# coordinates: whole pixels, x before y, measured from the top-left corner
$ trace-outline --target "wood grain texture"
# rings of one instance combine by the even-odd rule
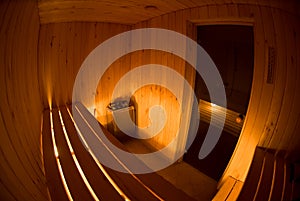
[[[155,121],[151,122],[149,117],[151,108],[156,105],[160,105],[165,111],[167,121],[163,129],[154,137],[148,139],[146,143],[150,143],[155,148],[160,148],[169,144],[176,134],[178,130],[180,119],[180,104],[174,95],[174,93],[165,87],[153,84],[149,84],[145,86],[139,86],[140,80],[145,79],[144,75],[136,74],[131,77],[131,81],[121,86],[121,89],[117,97],[131,97],[136,111],[136,121],[138,126],[143,127],[148,127],[151,123],[156,128]],[[134,69],[143,65],[152,64],[157,64],[171,67],[179,73],[181,69],[175,67],[175,63],[182,62],[182,59],[170,53],[160,51],[144,50],[140,50],[124,56],[120,58],[111,65],[104,74],[98,85],[95,102],[97,110],[97,118],[103,125],[107,125],[106,118],[106,108],[109,103],[114,101],[112,98],[113,93],[118,82],[125,74]],[[164,72],[159,73],[152,71],[150,66],[150,70],[148,71],[146,76],[154,79],[163,80],[167,80],[165,76],[169,76]],[[152,121],[161,118],[159,115],[154,114]],[[182,83],[174,83],[177,86],[179,91],[182,87]]]
[[[212,200],[213,201],[219,201],[226,200],[228,196],[229,196],[237,181],[232,177],[228,177],[224,183],[222,187],[217,193]]]
[[[298,80],[299,64],[297,64],[296,54],[300,51],[296,44],[299,33],[296,28],[299,21],[295,15],[284,11],[284,8],[278,9],[279,3],[269,3],[266,7],[267,1],[257,1],[254,6],[253,1],[235,1],[236,4],[226,5],[212,4],[208,6],[204,6],[182,11],[178,11],[157,17],[145,22],[138,23],[133,27],[153,27],[152,22],[157,22],[168,19],[169,23],[164,22],[156,25],[155,27],[161,27],[177,31],[184,34],[189,35],[185,30],[188,25],[187,21],[198,23],[200,24],[206,21],[214,25],[214,20],[226,19],[231,20],[236,19],[236,25],[239,19],[252,19],[253,21],[255,44],[255,50],[254,71],[251,96],[246,118],[242,133],[232,158],[224,174],[224,178],[231,175],[243,182],[247,174],[253,155],[255,148],[258,144],[269,148],[273,148],[279,151],[284,149],[289,153],[296,148],[299,143],[299,138],[292,134],[298,130],[299,122],[299,115],[300,107],[290,103],[297,100],[299,92],[296,82]],[[273,84],[266,84],[267,70],[267,65],[268,47],[275,47],[277,53],[275,71],[275,79]],[[295,31],[288,32],[283,30],[291,30]],[[290,23],[283,23],[287,21]],[[280,132],[277,128],[280,128]],[[221,186],[223,180],[220,183]]]
[[[40,86],[42,90],[44,107],[48,108],[51,101],[53,105],[60,105],[71,102],[73,86],[76,76],[84,60],[94,48],[107,39],[117,34],[128,30],[130,28],[125,25],[106,23],[87,23],[75,22],[73,23],[62,23],[42,25],[40,30],[39,45],[39,72]],[[116,75],[108,75],[112,77]]]
[[[65,201],[69,200],[64,187],[59,170],[56,156],[55,156],[52,138],[52,132],[50,120],[50,110],[46,110],[43,114],[43,132],[42,136],[43,144],[43,153],[44,161],[45,175],[47,179],[47,183],[50,195],[51,195],[51,200],[60,200]]]
[[[181,0],[173,1],[132,1],[128,2],[102,1],[45,1],[35,2],[9,1],[2,1],[0,5],[0,57],[1,77],[0,81],[1,93],[0,115],[1,151],[0,155],[1,179],[0,185],[2,198],[9,200],[48,200],[45,177],[43,171],[40,148],[40,119],[43,108],[48,108],[49,104],[60,105],[71,101],[73,83],[81,64],[91,50],[105,40],[119,33],[132,29],[146,27],[157,27],[169,29],[193,37],[187,32],[189,23],[206,21],[213,23],[221,19],[237,19],[253,19],[255,47],[254,73],[251,96],[247,114],[239,142],[224,175],[223,179],[231,176],[243,182],[246,177],[254,153],[254,149],[258,145],[280,151],[285,149],[287,158],[292,152],[299,151],[300,138],[298,134],[300,127],[299,83],[300,77],[300,52],[299,5],[293,1],[226,0],[186,1]],[[104,101],[102,107],[109,101],[110,90],[119,78],[128,71],[143,63],[156,62],[170,66],[185,77],[193,85],[193,72],[188,71],[185,62],[168,54],[158,54],[154,52],[137,52],[116,62],[116,71],[107,72],[105,79],[112,79],[106,82],[107,92],[99,94],[99,98]],[[141,88],[137,93],[138,100],[143,103],[144,111],[156,101],[167,108],[170,104],[164,101],[166,96],[174,102],[174,97],[165,89],[152,86]],[[274,46],[276,53],[274,84],[266,84],[267,70],[267,50],[269,46]],[[149,4],[157,6],[158,11],[145,11],[144,7]],[[138,125],[147,124],[146,119],[139,114]],[[160,98],[151,100],[147,98],[150,89],[154,95]],[[165,133],[172,133],[177,123]],[[122,24],[105,23],[95,23],[95,21],[121,23]],[[159,138],[156,142],[165,142],[165,138]],[[177,111],[170,107],[171,114]],[[225,180],[221,179],[220,185]],[[174,136],[170,134],[168,138]]]
[[[48,200],[46,183],[43,171],[42,157],[40,149],[40,123],[43,106],[41,100],[41,95],[39,89],[38,75],[37,54],[39,27],[39,20],[37,3],[33,1],[2,1],[0,5],[1,20],[0,37],[0,86],[1,90],[0,119],[0,134],[1,132],[0,153],[1,200]]]
[[[297,73],[293,73],[287,66],[293,66],[297,69],[297,65],[294,60],[288,59],[286,54],[293,54],[296,59],[296,52],[293,43],[295,36],[287,37],[285,32],[281,32],[286,26],[293,27],[297,23],[294,15],[284,11],[287,8],[277,9],[277,3],[266,6],[267,2],[257,3],[240,1],[236,4],[225,5],[221,4],[213,4],[174,12],[156,17],[150,20],[137,23],[132,28],[154,27],[170,29],[188,35],[188,21],[201,23],[207,20],[213,24],[214,20],[227,19],[232,20],[236,19],[235,24],[241,19],[243,25],[245,19],[253,19],[255,47],[254,76],[250,101],[244,127],[235,152],[224,176],[232,175],[243,182],[247,173],[256,145],[262,145],[270,148],[287,149],[292,137],[288,134],[282,135],[280,132],[293,133],[298,121],[289,121],[290,114],[284,111],[289,109],[296,120],[299,109],[296,104],[292,108],[288,105],[298,90],[295,83]],[[40,77],[43,84],[44,98],[43,102],[47,106],[46,94],[51,91],[54,104],[60,104],[70,101],[72,86],[77,72],[82,61],[92,49],[106,39],[113,35],[130,29],[130,26],[101,23],[77,23],[63,23],[42,25],[40,39],[40,53],[39,62],[41,69]],[[149,63],[158,63],[169,66],[181,74],[186,74],[187,80],[193,84],[193,73],[186,70],[185,62],[174,58],[170,55],[139,51],[118,60],[110,67],[99,84],[97,95],[97,113],[101,122],[105,125],[105,107],[111,100],[112,88],[124,74],[138,66]],[[148,125],[147,108],[157,102],[155,97],[152,101],[145,97],[150,96],[149,90],[153,89],[159,100],[165,100],[166,89],[150,87],[141,88],[137,93],[137,99],[140,103],[137,120],[138,125]],[[276,48],[277,55],[274,84],[266,84],[268,46]],[[281,17],[286,17],[290,23],[285,25]],[[285,45],[285,40],[290,40],[289,45],[291,49]],[[159,139],[160,142],[167,142],[170,140]],[[168,129],[169,138],[173,136]],[[275,127],[279,127],[281,132],[277,131]],[[170,104],[162,103],[163,107]],[[51,82],[45,84],[49,78]],[[280,109],[283,103],[284,109]],[[285,126],[288,121],[288,127]]]
[[[274,1],[240,0],[203,0],[199,1],[193,0],[167,0],[163,1],[155,0],[145,0],[141,1],[137,0],[126,1],[118,0],[108,0],[104,1],[90,0],[86,1],[80,0],[71,0],[67,1],[59,0],[54,1],[50,0],[39,0],[38,3],[40,19],[42,24],[64,22],[80,21],[99,22],[110,22],[126,24],[133,24],[172,12],[189,8],[199,7],[209,5],[218,5],[226,7],[225,4],[230,5],[234,3],[247,4],[269,6],[282,9],[282,10],[295,13],[299,12],[293,3],[296,1],[291,1],[283,2],[279,0]],[[210,11],[217,13],[219,11],[214,9]],[[224,12],[228,12],[227,10],[223,10]]]

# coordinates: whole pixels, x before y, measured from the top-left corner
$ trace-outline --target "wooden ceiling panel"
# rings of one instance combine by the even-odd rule
[[[94,1],[82,1],[74,0],[64,1],[60,0],[58,1],[44,0],[38,2],[39,11],[41,24],[72,21],[108,22],[126,24],[132,24],[158,16],[170,12],[191,7],[197,6],[193,1],[175,0],[142,0],[132,0],[128,1],[116,0]]]
[[[142,21],[151,19],[151,18],[175,11],[195,7],[216,4],[233,4],[232,0],[39,0],[38,4],[40,20],[41,24],[78,21],[85,22],[105,22],[125,24],[135,24]],[[279,8],[299,15],[299,3],[295,0],[284,1],[278,0],[235,0],[234,2],[240,4],[251,4],[256,5],[258,4],[263,6]]]

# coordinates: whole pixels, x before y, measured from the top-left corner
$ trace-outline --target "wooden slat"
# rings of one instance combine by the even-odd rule
[[[105,168],[108,173],[112,178],[120,187],[122,190],[130,199],[135,200],[141,200],[146,198],[148,200],[157,200],[154,196],[143,187],[129,174],[127,174],[115,171],[109,168]],[[77,117],[78,115],[77,124],[78,127],[84,135],[88,135],[90,137],[88,138],[93,137],[99,145],[99,147],[101,143],[95,136],[95,135],[91,129],[90,125],[86,124],[84,120],[80,115],[80,113],[81,113],[85,119],[89,119],[85,117],[92,115],[81,105],[77,105],[80,112],[79,114],[77,111],[74,111]],[[107,150],[108,149],[103,148],[101,150],[101,155],[108,156],[112,154]],[[99,125],[95,119],[94,122],[88,122],[90,123],[95,126],[95,125]],[[110,136],[110,140],[114,139],[114,144],[116,144],[117,140],[111,137]],[[94,146],[89,144],[90,147],[93,152]],[[112,156],[111,160],[116,161],[116,159]],[[110,133],[107,133],[106,137],[109,137]],[[81,121],[78,123],[79,119]]]
[[[273,201],[280,200],[282,196],[283,192],[284,176],[284,160],[281,158],[277,157],[275,162],[276,164],[274,171],[275,175],[276,176],[272,179],[274,180],[273,183],[271,194],[269,200]]]
[[[272,14],[271,10],[264,7],[260,7],[260,11],[262,18],[263,27],[265,42],[264,41],[265,49],[265,60],[264,79],[264,83],[271,86],[271,90],[269,94],[271,101],[268,110],[269,111],[265,122],[264,129],[261,135],[260,140],[258,143],[258,146],[267,147],[271,138],[272,138],[274,129],[278,118],[282,101],[284,87],[286,79],[285,75],[286,71],[286,68],[284,63],[286,58],[285,53],[285,48],[282,44],[282,41],[277,37],[278,40],[275,39],[275,28],[273,23],[270,23],[270,19],[272,19]],[[270,53],[270,48],[275,48],[276,54],[283,56],[281,57],[276,56],[275,60],[275,64],[273,67],[273,73],[268,71],[269,66],[269,62],[271,62],[268,57]],[[267,83],[268,76],[272,77],[273,83]],[[281,36],[279,33],[277,36]]]
[[[290,201],[292,197],[292,188],[291,171],[291,164],[289,162],[285,161],[284,168],[284,182],[283,193],[281,199],[281,201]]]
[[[75,154],[82,169],[85,175],[91,186],[100,200],[123,200],[121,197],[105,177],[99,168],[96,164],[92,157],[87,151],[80,140],[75,127],[70,116],[69,115],[66,107],[60,107],[61,112],[65,127],[67,132]]]
[[[237,181],[232,177],[228,177],[215,196],[214,195],[213,201],[222,201],[226,200],[228,196],[229,196]]]
[[[52,111],[53,117],[53,122],[55,139],[58,151],[60,161],[64,175],[65,178],[72,197],[75,200],[93,200],[93,198],[84,183],[77,168],[76,167],[75,163],[73,160],[65,138],[57,109],[53,109]]]
[[[39,28],[39,22],[37,6],[36,2],[32,1],[28,2],[7,1],[1,2],[0,9],[1,14],[0,25],[1,23],[0,32],[0,89],[1,93],[0,98],[0,112],[1,116],[0,121],[1,142],[0,146],[1,182],[9,192],[14,192],[13,197],[18,200],[47,200],[47,188],[44,173],[43,175],[40,147],[40,118],[43,108],[40,99],[37,74],[37,47]],[[12,197],[5,193],[1,198],[9,201]]]
[[[147,190],[143,185],[145,185],[155,193],[156,195],[165,200],[194,200],[187,195],[183,192],[177,189],[168,182],[161,177],[154,173],[147,174],[141,175],[134,175],[136,176],[115,171],[109,168],[106,168],[107,171],[116,182],[124,191],[124,193],[134,200],[157,200],[158,198]],[[118,141],[109,133],[103,127],[102,129],[106,136],[112,143],[118,147],[122,148],[124,146]],[[80,111],[85,117],[87,119],[92,120],[94,117],[86,110],[83,105],[79,104],[78,103],[78,107]],[[90,128],[83,128],[88,125],[80,125],[81,129],[86,130],[84,131],[89,132]],[[136,166],[141,167],[142,162],[137,159],[136,161]],[[94,118],[93,122],[90,122],[92,127],[98,124]],[[86,117],[90,116],[90,118]]]
[[[286,76],[287,81],[284,92],[285,94],[282,105],[277,128],[277,132],[283,135],[277,136],[272,139],[273,146],[277,146],[279,150],[287,150],[289,151],[299,147],[299,140],[295,140],[299,129],[299,124],[297,128],[300,117],[295,111],[299,111],[300,109],[299,103],[300,94],[298,93],[300,89],[299,86],[300,81],[299,80],[300,75],[299,64],[299,45],[300,31],[298,25],[300,21],[289,16],[284,15],[273,9],[274,20],[278,21],[277,25],[279,30],[278,31],[279,33],[281,29],[291,30],[289,32],[285,32],[283,40],[286,47],[286,69],[287,73]],[[282,24],[278,22],[286,22]]]
[[[232,190],[226,200],[227,201],[236,201],[240,193],[244,183],[240,181],[237,181],[234,186]]]
[[[49,109],[44,111],[43,120],[43,148],[44,164],[47,181],[48,187],[51,197],[52,201],[59,200],[65,201],[69,200],[67,196],[61,179],[56,160],[55,156],[54,151],[51,134],[50,117],[50,113]]]
[[[264,157],[265,163],[264,161],[263,171],[259,182],[257,187],[257,191],[256,191],[254,200],[258,200],[256,201],[263,200],[268,200],[271,190],[273,177],[274,167],[274,155],[270,153],[267,152]]]

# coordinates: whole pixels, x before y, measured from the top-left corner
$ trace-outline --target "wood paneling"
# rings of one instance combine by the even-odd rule
[[[154,123],[154,130],[159,125],[155,125],[155,120],[159,119],[162,117],[155,114],[151,123],[149,117],[151,106],[159,105],[164,108],[167,120],[164,128],[154,137],[146,141],[156,148],[160,148],[168,145],[175,136],[178,130],[180,119],[180,106],[173,93],[174,93],[167,88],[158,85],[152,84],[144,86],[138,86],[141,80],[146,78],[144,76],[166,80],[166,74],[162,72],[158,75],[155,71],[151,71],[151,67],[146,75],[134,75],[129,83],[123,85],[118,97],[123,97],[130,96],[134,103],[136,112],[136,122],[139,127],[148,127],[149,125]],[[107,70],[100,81],[97,90],[97,94],[95,102],[97,110],[97,119],[104,125],[106,125],[106,108],[109,103],[114,100],[111,98],[116,85],[120,78],[130,71],[140,66],[150,64],[158,64],[168,66],[174,69],[178,72],[180,72],[180,68],[176,68],[175,63],[182,62],[181,59],[172,54],[160,51],[143,50],[141,51],[134,52],[126,56],[122,57],[112,64]],[[178,90],[182,89],[181,83],[174,83],[174,85],[178,86]]]
[[[228,177],[224,183],[222,187],[217,193],[212,200],[213,201],[221,201],[228,200],[228,201],[235,200],[233,201],[237,200],[239,193],[243,184],[241,181],[239,181],[232,177]]]
[[[268,0],[261,1],[257,0],[240,0],[236,1],[228,0],[203,0],[199,1],[195,0],[166,0],[162,1],[156,0],[145,0],[141,1],[137,0],[126,1],[118,0],[110,0],[102,1],[90,0],[86,1],[80,0],[71,0],[67,1],[59,0],[55,1],[49,0],[39,0],[38,5],[40,18],[42,24],[47,23],[67,22],[74,21],[110,22],[126,24],[134,24],[144,20],[148,20],[155,17],[168,13],[184,9],[209,5],[215,5],[210,12],[210,16],[216,15],[218,13],[223,15],[231,12],[231,10],[227,10],[227,5],[232,6],[232,4],[238,2],[242,4],[251,4],[255,5],[258,4],[266,6],[271,6],[292,12],[298,12],[293,3],[295,1],[289,1],[283,2],[279,0],[268,1]],[[217,7],[216,5],[221,5]]]
[[[300,72],[300,39],[299,18],[294,15],[299,12],[299,5],[292,1],[225,0],[189,1],[178,0],[174,1],[136,1],[124,2],[106,1],[102,2],[90,1],[85,2],[77,1],[43,1],[35,2],[7,1],[1,2],[0,22],[1,26],[0,37],[1,46],[0,51],[1,77],[0,81],[1,91],[1,114],[0,118],[1,140],[0,166],[1,170],[1,198],[9,200],[17,199],[22,200],[47,200],[47,192],[41,157],[40,144],[40,125],[41,114],[44,107],[49,107],[49,103],[60,105],[71,101],[72,89],[76,75],[83,61],[92,49],[108,38],[132,28],[157,27],[174,30],[192,37],[193,33],[186,33],[191,22],[206,22],[213,23],[223,19],[253,19],[255,46],[254,70],[252,90],[249,106],[242,133],[236,149],[224,174],[224,178],[231,176],[243,182],[246,177],[255,149],[257,145],[278,150],[286,150],[287,157],[291,151],[299,150],[300,108],[299,102]],[[170,66],[186,78],[189,82],[193,83],[193,71],[189,71],[184,61],[167,54],[144,53],[139,52],[134,55],[118,61],[119,70],[108,75],[116,82],[118,77],[142,63],[155,61]],[[276,52],[276,59],[273,84],[266,84],[268,47],[274,47]],[[145,87],[138,92],[144,108],[148,108],[152,103],[146,98],[141,97],[148,95],[149,88]],[[161,97],[171,95],[165,88],[154,88],[154,94]],[[157,6],[157,11],[145,11],[144,7],[149,4]],[[101,21],[121,23],[122,24],[77,22],[73,21]],[[101,94],[103,100],[108,100],[109,94]],[[39,16],[43,25],[39,28]],[[160,103],[167,108],[169,103]],[[123,24],[136,24],[132,27]],[[54,22],[71,22],[50,24]]]
[[[39,46],[39,71],[40,85],[43,96],[44,107],[48,108],[51,101],[53,105],[62,105],[72,101],[72,92],[75,79],[79,69],[84,60],[92,50],[102,42],[111,37],[117,34],[128,30],[131,27],[124,25],[105,23],[85,23],[75,22],[73,23],[62,23],[42,25],[40,29]],[[116,75],[107,75],[111,77]],[[86,80],[87,83],[90,80]]]
[[[204,6],[176,12],[160,16],[147,21],[136,24],[134,28],[145,27],[161,27],[174,30],[181,33],[189,35],[186,30],[188,24],[187,21],[196,22],[200,24],[206,21],[211,24],[226,23],[226,19],[230,21],[236,19],[235,24],[241,19],[241,24],[244,24],[244,19],[253,19],[255,47],[254,71],[251,96],[243,130],[235,151],[229,164],[224,174],[224,178],[231,175],[243,182],[247,174],[253,155],[256,146],[259,145],[269,148],[275,148],[277,151],[284,150],[288,153],[293,150],[297,149],[300,139],[295,135],[299,128],[299,115],[300,107],[296,103],[298,99],[299,90],[297,82],[299,81],[299,45],[297,46],[299,34],[299,19],[294,14],[284,11],[284,8],[278,10],[279,2],[269,2],[268,6],[266,1],[260,1],[255,5],[251,2],[241,1],[236,1],[236,4],[226,5],[217,5]],[[274,47],[276,51],[275,75],[273,84],[267,84],[268,50],[269,47]],[[151,22],[161,22],[154,25]],[[220,183],[221,186],[223,180]]]
[[[105,170],[116,183],[124,193],[131,200],[172,200],[176,201],[183,200],[195,200],[165,180],[155,172],[151,172],[147,174],[132,174],[132,168],[139,167],[146,167],[144,162],[138,158],[133,156],[128,164],[124,158],[118,158],[117,163],[114,167],[121,166],[126,169],[118,169],[122,171],[117,171],[109,167],[105,167],[104,166]],[[97,148],[99,144],[105,143],[105,137],[117,147],[126,151],[126,147],[110,134],[105,128],[99,128],[98,122],[89,112],[82,104],[76,104],[76,111],[74,111],[74,115],[79,115],[77,120],[78,124],[78,129],[86,132],[83,134],[86,141],[89,145],[89,151],[92,151],[96,157],[103,156],[104,153],[109,160],[107,162],[115,160],[118,156],[116,152],[110,146],[102,147],[104,149],[100,150]],[[88,142],[92,142],[87,138],[93,139],[94,142],[98,142],[93,146]],[[98,173],[102,174],[98,168]],[[83,146],[82,144],[78,144],[79,146]],[[98,132],[103,132],[103,135]],[[94,149],[94,148],[98,149],[98,151]],[[98,130],[102,129],[102,131]]]
[[[38,76],[37,53],[39,26],[39,20],[37,3],[33,1],[1,1],[0,6],[0,25],[0,89],[1,93],[0,104],[0,165],[0,178],[1,187],[0,194],[1,200],[48,200],[46,183],[43,171],[42,157],[40,148],[41,120],[41,116],[43,108],[39,87]]]

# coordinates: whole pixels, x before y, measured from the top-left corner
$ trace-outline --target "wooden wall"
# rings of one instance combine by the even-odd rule
[[[231,1],[206,1],[194,8],[182,10],[163,15],[138,23],[133,26],[105,23],[72,22],[68,23],[44,24],[39,27],[39,20],[37,2],[5,2],[1,2],[0,56],[1,118],[0,124],[1,142],[0,164],[1,174],[0,189],[1,199],[8,200],[48,200],[47,191],[40,151],[40,143],[41,115],[44,107],[49,107],[49,103],[56,105],[64,104],[71,101],[73,81],[81,64],[90,51],[102,42],[114,35],[133,28],[150,27],[157,27],[169,29],[185,34],[193,38],[195,34],[186,30],[194,30],[193,23],[223,23],[229,21],[253,23],[254,29],[255,53],[253,87],[247,115],[242,133],[236,149],[223,177],[231,176],[244,182],[256,145],[277,150],[285,150],[289,152],[299,150],[300,108],[299,101],[300,73],[300,39],[299,20],[289,11],[298,8],[292,3],[285,4],[281,1],[249,1],[243,0]],[[185,62],[168,54],[154,54],[150,58],[154,61],[172,66],[176,71],[185,76],[189,82],[194,83],[193,71],[185,67]],[[140,51],[124,63],[118,64],[119,71],[112,73],[117,77],[141,64],[146,54]],[[147,99],[149,87],[155,96],[170,96],[169,100],[175,101],[174,97],[164,89],[151,86],[136,92],[137,99],[144,103]],[[273,84],[266,83],[268,68],[267,63],[269,46],[275,48],[276,58]],[[143,110],[146,111],[152,103],[146,103]],[[146,119],[138,119],[141,124],[146,123]],[[131,66],[126,66],[127,61]]]
[[[43,24],[40,29],[39,46],[39,75],[40,83],[43,94],[43,102],[45,107],[49,107],[49,101],[54,105],[63,105],[72,101],[72,92],[75,79],[79,69],[84,60],[93,49],[107,39],[119,33],[129,30],[130,27],[126,25],[107,23],[95,23],[72,22],[68,23]],[[85,82],[89,82],[88,78]],[[118,70],[122,71],[121,68]]]
[[[49,107],[49,104],[56,105],[61,105],[72,102],[72,91],[74,82],[76,75],[84,60],[93,49],[107,39],[117,34],[131,29],[131,26],[117,24],[105,23],[69,22],[71,23],[63,23],[47,24],[41,25],[39,43],[39,77],[42,90],[44,107]],[[172,67],[179,73],[184,74],[184,69],[181,65],[177,66],[174,64],[184,64],[183,60],[173,55],[157,51],[140,51],[122,57],[115,61],[107,70],[101,79],[95,95],[95,105],[90,107],[96,107],[96,115],[101,124],[106,125],[106,107],[112,100],[112,94],[116,84],[124,74],[141,65],[152,63],[164,65]],[[155,105],[162,105],[165,109],[168,120],[164,129],[155,137],[150,139],[150,143],[157,148],[167,145],[173,139],[178,129],[180,117],[179,106],[175,96],[166,88],[153,85],[146,86],[134,92],[132,89],[135,85],[135,80],[132,80],[128,85],[123,87],[119,96],[122,97],[126,96],[132,92],[135,99],[135,103],[138,108],[137,117],[137,122],[139,126],[145,127],[149,126],[149,109]],[[182,83],[174,83],[178,85],[177,89],[179,94],[182,87]],[[132,79],[142,79],[138,75]],[[154,120],[161,117],[156,116]],[[158,76],[153,73],[152,76]],[[152,73],[150,69],[149,75]],[[90,82],[87,78],[86,82]]]
[[[156,125],[155,121],[162,118],[161,114],[157,113],[153,113],[152,119],[150,119],[150,111],[152,106],[159,105],[165,110],[166,120],[164,128],[154,137],[144,141],[150,144],[155,148],[160,148],[169,144],[176,134],[178,130],[179,126],[181,110],[179,103],[174,94],[175,92],[165,87],[153,84],[143,86],[139,85],[141,79],[146,79],[143,76],[167,80],[165,76],[169,76],[160,72],[156,73],[150,66],[146,74],[146,75],[137,74],[131,78],[131,81],[122,87],[117,97],[124,97],[131,96],[132,99],[135,106],[136,114],[136,122],[139,127],[145,128],[151,126],[156,130],[158,130],[160,121]],[[177,66],[176,63],[184,63],[184,61],[176,56],[170,53],[160,51],[148,50],[140,50],[132,53],[119,59],[112,65],[108,69],[99,83],[97,90],[96,102],[97,114],[96,114],[99,121],[104,125],[106,124],[106,107],[112,100],[112,95],[117,82],[129,71],[141,66],[149,64],[157,64],[167,66],[173,69],[178,73],[184,75],[184,70],[181,65]],[[182,89],[182,83],[177,81],[173,83],[174,88],[176,88],[179,94]]]
[[[174,12],[154,18],[150,20],[141,22],[135,25],[134,28],[151,27],[156,27],[170,29],[185,34],[189,36],[194,34],[187,32],[193,24],[218,24],[235,23],[248,24],[254,26],[255,53],[254,58],[254,72],[251,96],[246,119],[242,133],[235,151],[229,164],[224,174],[224,179],[228,176],[232,176],[244,182],[256,145],[277,150],[286,150],[288,155],[293,150],[299,150],[299,146],[300,138],[298,134],[300,127],[300,105],[296,103],[299,101],[300,59],[300,40],[299,19],[296,15],[282,9],[275,8],[275,4],[258,1],[257,3],[241,1],[241,3],[217,4],[212,3],[208,5]],[[276,52],[274,79],[272,84],[267,84],[268,60],[268,51],[269,47],[274,47]],[[177,68],[185,69],[183,64],[178,63]]]
[[[78,22],[47,24],[41,25],[39,45],[39,75],[43,97],[44,106],[48,107],[47,97],[52,97],[53,104],[63,104],[71,101],[72,86],[77,72],[81,64],[90,51],[106,39],[116,34],[133,28],[156,27],[173,30],[191,37],[195,37],[194,29],[195,24],[241,23],[254,26],[255,53],[253,85],[248,111],[243,130],[235,152],[224,176],[230,175],[242,181],[245,179],[255,148],[258,145],[279,150],[293,150],[298,147],[299,138],[296,134],[299,127],[299,108],[297,104],[299,87],[299,52],[297,48],[299,33],[297,25],[298,22],[290,6],[284,6],[278,1],[273,2],[239,1],[235,3],[225,1],[216,3],[210,2],[202,6],[178,11],[163,15],[138,23],[133,26],[103,23],[84,23]],[[186,78],[192,84],[194,80],[194,73],[186,67],[185,62],[168,54],[148,53],[144,51],[139,51],[129,56],[121,58],[110,67],[99,83],[96,96],[97,114],[100,121],[105,125],[105,107],[109,103],[112,90],[119,79],[127,72],[140,65],[147,63],[158,63],[170,66]],[[151,86],[139,90],[135,96],[139,103],[139,111],[146,111],[158,99],[152,98],[153,102],[149,101],[149,89],[155,89],[152,94],[159,96],[161,101],[170,95],[166,90]],[[268,68],[267,64],[269,47],[274,47],[276,52],[276,59],[273,84],[266,83]],[[147,114],[138,112],[138,125],[147,125],[149,121]],[[169,130],[164,132],[165,139],[161,138],[159,142],[164,142],[173,137],[174,133]],[[168,108],[171,104],[165,102],[164,105]],[[170,122],[175,115],[170,114]],[[183,90],[180,86],[177,90]]]
[[[43,107],[40,91],[38,77],[37,53],[39,30],[39,20],[37,3],[33,1],[1,1],[0,6],[0,89],[1,96],[0,101],[0,187],[0,200],[34,200],[39,201],[48,200],[47,190],[43,167],[40,144],[41,134],[41,123]]]

